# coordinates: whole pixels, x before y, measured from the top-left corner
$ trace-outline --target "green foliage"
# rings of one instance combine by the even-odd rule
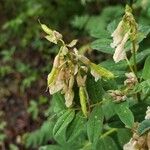
[[[45,144],[51,139],[53,135],[52,131],[54,126],[54,124],[53,120],[50,119],[50,120],[45,121],[40,128],[40,129],[37,130],[31,133],[27,133],[24,135],[25,143],[25,144],[27,148],[30,147],[35,147]]]
[[[115,142],[111,137],[107,136],[107,137],[100,139],[97,145],[97,149],[102,150],[118,150],[117,146]]]
[[[139,124],[138,131],[139,135],[141,135],[148,131],[149,131],[150,127],[150,119],[148,119],[143,121]]]
[[[31,100],[30,103],[30,104],[27,110],[30,115],[31,113],[31,115],[33,119],[37,119],[39,111],[38,113],[39,110],[38,109],[37,103],[35,101]]]
[[[138,24],[137,29],[137,33],[133,39],[129,38],[124,47],[128,58],[117,63],[114,62],[113,55],[116,50],[109,45],[112,43],[112,34],[122,19],[124,12],[124,6],[123,2],[99,0],[83,0],[79,1],[73,0],[72,1],[66,0],[61,1],[37,0],[23,1],[17,0],[9,0],[1,2],[0,10],[2,14],[0,45],[1,50],[0,55],[0,81],[2,81],[0,91],[0,109],[4,102],[9,105],[9,99],[12,97],[21,99],[27,110],[29,122],[29,129],[34,131],[30,132],[23,130],[24,134],[20,145],[25,145],[26,149],[55,150],[121,150],[125,144],[129,142],[132,137],[132,132],[136,132],[139,137],[146,136],[150,129],[150,123],[149,119],[145,119],[145,113],[150,103],[150,50],[149,45],[150,21],[149,23],[150,15],[149,1],[145,4],[140,0],[134,1],[133,8],[134,15]],[[70,39],[80,39],[76,46],[79,50],[82,44],[86,49],[80,52],[88,57],[101,65],[93,65],[94,71],[100,69],[102,70],[95,72],[101,74],[97,81],[90,75],[92,63],[91,62],[86,66],[89,70],[80,75],[88,77],[84,86],[86,86],[84,101],[81,109],[80,102],[81,97],[78,91],[78,83],[74,83],[73,89],[75,97],[72,104],[68,109],[65,104],[64,91],[58,92],[49,97],[43,96],[47,87],[46,82],[46,77],[51,69],[54,56],[57,54],[62,41],[57,39],[57,35],[54,29],[60,30],[64,37],[64,41],[70,42]],[[5,133],[6,124],[4,120],[0,118],[0,150],[2,145],[6,145],[4,141],[8,139]],[[49,35],[47,39],[52,42],[59,45],[54,46],[47,41],[41,40],[45,33],[43,34],[38,21],[52,27],[52,30],[41,24],[45,32]],[[14,150],[19,149],[15,138],[8,148]],[[136,80],[128,78],[125,73],[134,72]],[[66,45],[70,48],[69,52],[73,51],[76,41],[70,45]],[[139,48],[135,52],[133,49],[135,42]],[[121,91],[121,95],[114,94],[116,90]],[[83,105],[87,113],[83,115]],[[109,70],[111,75],[105,70],[105,68]],[[84,63],[82,63],[79,70],[82,68]],[[109,75],[114,77],[111,80]],[[104,78],[102,73],[106,73]],[[51,79],[51,84],[55,81]]]
[[[96,106],[91,113],[89,117],[89,119],[87,123],[87,133],[89,141],[91,142],[94,147],[96,145],[98,140],[100,137],[102,131],[103,125],[103,121],[104,117],[103,112],[100,106]]]
[[[114,109],[117,114],[122,122],[129,128],[132,128],[134,123],[134,117],[130,109],[129,110],[129,106],[127,102],[122,102],[124,103],[116,104],[114,105]]]
[[[145,61],[145,62],[142,74],[143,79],[148,80],[146,79],[150,79],[150,56],[148,56],[146,60]]]
[[[59,142],[61,144],[65,143],[66,139],[66,135],[65,134],[67,127],[73,119],[75,114],[76,113],[72,110],[66,110],[68,111],[64,112],[63,113],[59,118],[56,123],[54,127],[53,132],[54,137],[58,143]]]
[[[101,52],[108,53],[109,54],[113,54],[113,50],[110,46],[111,40],[109,39],[99,39],[97,40],[92,43],[91,44],[91,48],[92,48]]]
[[[123,147],[123,145],[127,143],[129,141],[132,136],[132,134],[130,130],[128,129],[127,129],[121,128],[123,129],[118,129],[117,134],[117,136],[120,146]]]

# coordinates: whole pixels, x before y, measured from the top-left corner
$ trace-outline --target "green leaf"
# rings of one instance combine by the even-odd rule
[[[150,26],[147,26],[140,24],[138,28],[139,31],[138,36],[138,42],[140,43],[143,39],[147,37],[147,36],[150,32]]]
[[[102,138],[98,141],[96,150],[118,150],[117,146],[113,139],[111,137],[107,136],[103,138]]]
[[[80,136],[81,132],[82,134],[83,132],[86,128],[85,127],[86,120],[82,113],[80,111],[77,115],[76,113],[76,116],[69,126],[68,126],[66,134],[67,136],[67,142],[74,142],[75,139],[79,136]]]
[[[147,93],[144,91],[147,91],[149,89],[150,85],[150,79],[147,80],[142,82],[138,84],[137,83],[137,87],[136,85],[134,91],[137,92],[143,91],[143,93]]]
[[[95,41],[91,43],[91,48],[102,52],[105,53],[109,54],[113,54],[114,52],[110,45],[112,41],[113,40],[107,39],[97,39],[99,40],[95,40]]]
[[[52,103],[54,111],[54,113],[59,114],[61,111],[66,110],[65,102],[64,97],[59,93],[57,93],[53,95],[52,99]]]
[[[107,120],[108,120],[114,115],[115,115],[114,109],[113,108],[113,104],[112,100],[107,100],[106,102],[105,100],[102,106],[103,112],[106,119]]]
[[[117,135],[120,146],[123,147],[123,145],[127,143],[130,139],[132,136],[132,134],[130,130],[128,129],[122,128],[117,130]]]
[[[128,102],[121,102],[123,103],[115,104],[114,103],[114,107],[115,111],[119,117],[122,122],[129,128],[132,128],[134,123],[134,118],[133,114],[129,108]]]
[[[117,63],[116,63],[112,60],[107,60],[102,62],[101,61],[101,65],[107,69],[109,69],[109,70],[114,72],[114,73],[118,71],[125,71],[127,67],[127,65],[126,61],[121,61]]]
[[[40,150],[62,150],[62,148],[60,146],[56,145],[45,145],[47,146],[43,146],[38,149]]]
[[[139,124],[138,129],[138,133],[140,136],[149,130],[150,130],[150,119],[148,119],[143,121]]]
[[[54,125],[54,123],[52,119],[51,120],[45,121],[39,129],[35,130],[35,131],[28,134],[27,135],[25,141],[25,145],[27,148],[31,147],[33,148],[38,146],[39,145],[47,143],[49,140],[53,138],[53,134],[52,132]]]
[[[112,34],[116,28],[119,22],[119,21],[114,20],[108,24],[107,28],[108,32]]]
[[[94,103],[101,101],[102,99],[102,97],[104,93],[104,89],[103,89],[101,81],[99,79],[96,83],[94,79],[94,78],[90,76],[91,77],[87,78],[87,91],[89,95],[89,97],[92,101],[93,103],[96,102]]]
[[[150,79],[150,57],[149,55],[145,61],[144,67],[142,73],[142,75],[143,79],[148,80],[146,79]]]
[[[58,119],[53,129],[53,133],[54,137],[57,141],[61,143],[62,142],[66,141],[66,129],[67,127],[73,119],[75,114],[75,111],[73,110],[66,110]]]
[[[89,19],[89,16],[87,15],[83,15],[85,16],[75,16],[75,17],[71,23],[73,26],[74,27],[81,29],[85,27],[86,24]]]
[[[143,121],[144,116],[145,118],[145,113],[147,109],[148,106],[149,105],[143,102],[139,102],[141,103],[138,103],[134,105],[130,108],[132,112],[133,113],[135,118],[135,122],[139,122]]]
[[[89,117],[89,119],[87,123],[87,132],[88,138],[91,143],[95,145],[100,137],[102,131],[103,125],[103,121],[104,117],[102,109],[100,105],[95,107],[94,108]]]
[[[147,50],[144,50],[138,53],[137,54],[136,56],[137,64],[144,60],[149,54],[150,56],[150,49],[145,49]],[[134,65],[134,62],[133,55],[130,60],[131,65]]]

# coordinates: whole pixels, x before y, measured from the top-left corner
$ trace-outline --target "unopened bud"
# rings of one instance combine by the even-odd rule
[[[99,77],[111,78],[115,78],[114,77],[113,73],[99,65],[93,64],[95,63],[90,63],[90,67],[92,71],[94,71],[97,75],[98,76],[99,74]]]

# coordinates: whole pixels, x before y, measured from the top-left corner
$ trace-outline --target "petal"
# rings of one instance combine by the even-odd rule
[[[135,141],[131,138],[129,142],[123,146],[123,150],[137,150],[135,146],[136,145],[136,141]]]
[[[91,75],[93,75],[93,78],[94,76],[96,83],[101,77],[101,76],[95,72],[95,71],[91,69]]]
[[[126,33],[122,41],[117,47],[113,56],[113,58],[115,62],[116,63],[126,58],[126,54],[124,48],[125,44],[127,41],[129,37],[129,35],[130,34]]]
[[[74,97],[74,92],[72,90],[68,90],[65,94],[65,101],[66,107],[70,107],[72,104]]]
[[[122,36],[123,32],[123,21],[120,21],[120,22],[117,27],[115,31],[113,32],[111,36],[113,37],[113,44],[112,42],[110,46],[113,48],[114,48],[119,44],[120,44],[123,38],[123,34]]]
[[[63,82],[61,81],[56,81],[56,83],[55,83],[49,87],[49,91],[52,96],[53,94],[58,92],[58,91],[62,90],[63,86]]]

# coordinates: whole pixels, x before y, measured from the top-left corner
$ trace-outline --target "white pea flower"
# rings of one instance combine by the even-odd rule
[[[111,47],[113,48],[117,47],[117,44],[118,46],[121,42],[123,38],[123,34],[122,36],[123,30],[123,21],[120,21],[120,22],[117,27],[115,31],[113,32],[111,36],[113,37],[113,43],[111,43]]]
[[[148,106],[147,109],[145,119],[150,119],[150,106]]]
[[[58,92],[63,89],[63,82],[61,80],[57,80],[55,83],[49,86],[49,90],[50,94],[53,94]]]
[[[123,146],[123,150],[137,150],[136,146],[137,142],[138,141],[136,141],[132,138],[131,137],[130,141]]]
[[[74,93],[72,89],[69,89],[65,94],[65,103],[66,107],[70,107],[72,104],[74,97]]]
[[[113,58],[115,62],[116,63],[126,58],[125,48],[124,48],[127,41],[129,37],[129,33],[127,32],[124,36],[120,44],[117,45],[115,52],[113,56]]]
[[[116,63],[126,58],[125,45],[129,38],[130,38],[131,42],[132,41],[137,39],[137,24],[132,13],[132,8],[131,8],[127,5],[126,4],[125,13],[122,19],[119,23],[117,27],[114,32],[113,32],[111,36],[113,37],[113,41],[110,46],[113,48],[115,48],[115,52],[113,56],[113,58]],[[136,42],[136,46],[135,44],[136,49],[138,49],[138,45]]]

